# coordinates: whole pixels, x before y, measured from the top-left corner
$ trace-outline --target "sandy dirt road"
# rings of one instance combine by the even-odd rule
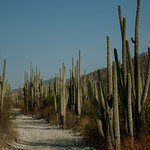
[[[21,115],[18,115],[15,121],[17,125],[17,129],[20,136],[19,135],[19,140],[9,149],[16,150],[89,150],[90,148],[83,146],[81,146],[82,137],[80,136],[76,136],[68,130],[63,130],[57,127],[55,127],[51,122],[50,124],[46,123],[43,119],[37,119],[29,116]]]

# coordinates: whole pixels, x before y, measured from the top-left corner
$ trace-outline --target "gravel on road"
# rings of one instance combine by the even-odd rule
[[[22,115],[18,115],[16,119],[17,129],[19,134],[19,138],[13,146],[13,147],[9,148],[12,150],[90,150],[91,148],[83,146],[81,143],[83,139],[81,136],[79,136],[75,135],[68,130],[61,129],[57,127],[51,123],[47,123],[42,119],[37,119],[33,117],[24,115],[20,114]]]

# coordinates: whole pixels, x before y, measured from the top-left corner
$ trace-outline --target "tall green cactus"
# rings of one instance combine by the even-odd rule
[[[1,96],[0,94],[1,98],[1,111],[3,109],[4,97],[4,96],[6,89],[5,84],[5,80],[6,66],[6,58],[4,61],[3,72],[3,74],[1,86],[0,89],[1,87],[1,94],[0,92]]]
[[[64,128],[65,128],[66,116],[66,109],[68,101],[68,94],[66,88],[66,68],[63,62],[62,70],[62,74],[61,72],[61,68],[60,71],[60,98],[61,108],[60,106],[61,111],[59,112],[61,112],[62,126]]]
[[[134,76],[135,78],[134,73],[134,69],[133,62],[131,57],[129,44],[128,40],[126,40],[126,44],[127,54],[129,62],[129,69],[131,76],[132,81],[131,79],[132,84],[132,88],[133,98],[134,100],[133,101],[135,104],[135,80]]]
[[[80,90],[80,68],[79,70],[80,66],[79,68],[79,63],[77,59],[77,114],[80,118],[81,114],[81,100],[80,97],[81,99],[80,93],[81,95]]]
[[[132,75],[128,74],[128,84],[127,88],[128,86],[127,90],[128,88],[127,94],[127,98],[128,112],[128,131],[131,138],[133,141],[134,136],[133,129],[133,123],[132,112],[132,108],[131,93],[131,88],[132,90],[131,83],[131,76]]]
[[[44,88],[43,79],[41,79],[39,87],[40,97],[40,106],[41,106],[43,98],[44,98]]]
[[[141,101],[141,111],[143,111],[144,104],[145,104],[148,92],[149,85],[150,81],[150,47],[148,47],[148,64],[146,76],[145,83],[143,90]]]
[[[140,9],[140,0],[137,0],[137,9],[136,13],[135,28],[135,39],[134,43],[135,55],[135,75],[136,73],[135,77],[135,81],[136,93],[137,106],[137,110],[138,112],[136,113],[140,114],[141,110],[141,89],[142,91],[141,86],[141,81],[140,72],[140,68],[139,53],[139,25]]]
[[[126,49],[126,18],[123,18],[123,29],[122,33],[123,31],[122,36],[123,34],[122,39],[122,53],[123,67],[123,75],[124,87],[126,87],[126,83],[127,73],[127,66],[126,57],[127,59],[126,52],[127,54]]]
[[[28,84],[29,86],[28,81],[28,73],[26,72],[24,72],[24,89],[23,87],[24,95],[24,100],[25,112],[28,113],[28,89],[29,91]]]
[[[81,110],[82,104],[82,100],[81,96],[82,98],[81,87],[81,53],[79,49],[79,60],[77,60],[76,67],[75,68],[76,72],[75,75],[76,89],[76,101],[77,105],[76,103],[77,109],[76,107],[77,115],[80,119],[81,115]]]
[[[117,78],[116,63],[115,61],[113,64],[113,119],[114,123],[113,121],[114,127],[114,133],[115,137],[114,135],[115,139],[115,146],[117,150],[121,149],[120,134],[120,129],[119,120],[119,116],[118,101],[118,89]]]
[[[81,52],[79,48],[79,79],[81,83]]]
[[[82,86],[83,92],[81,93],[83,93],[82,98],[82,100],[83,98],[82,103],[86,103],[85,102],[87,99],[88,98],[87,93],[87,81],[86,74],[86,70],[84,69],[83,83],[83,88]]]
[[[142,128],[141,124],[142,120],[142,114],[144,110],[144,104],[146,100],[150,79],[150,70],[149,66],[150,57],[148,60],[148,66],[146,76],[144,77],[141,76],[140,64],[139,53],[139,26],[140,8],[140,0],[137,0],[137,6],[135,24],[135,35],[134,40],[132,37],[131,39],[134,44],[134,53],[135,57],[134,58],[134,66],[130,53],[129,43],[126,39],[126,44],[124,43],[124,39],[123,41],[123,45],[126,45],[126,52],[128,57],[127,57],[129,61],[129,70],[131,75],[131,79],[132,85],[131,84],[132,90],[132,97],[133,97],[132,101],[133,105],[133,109],[135,112],[134,114],[136,130],[137,132]],[[127,91],[126,84],[124,79],[128,77],[124,73],[122,78],[122,74],[121,76],[118,63],[117,53],[115,50],[115,58],[117,65],[117,71],[119,86],[119,91],[120,99],[123,99],[124,101],[124,105],[126,109],[127,110],[128,110],[128,106],[126,94],[123,92]],[[118,8],[120,24],[122,38],[123,40],[123,34],[125,31],[124,25],[121,12],[121,8],[119,5]],[[121,81],[121,80],[123,79],[123,85]],[[124,54],[123,52],[123,58],[124,56],[125,52]],[[124,70],[124,66],[123,64],[123,68]]]
[[[109,103],[113,103],[111,102],[112,100],[112,88],[113,90],[112,83],[112,63],[111,52],[111,48],[110,39],[108,35],[107,37],[107,88],[108,98],[107,98]],[[108,120],[106,121],[111,123],[108,123],[107,124],[107,129],[108,127],[107,131],[108,129],[107,134],[107,139],[109,148],[107,149],[112,149],[112,143],[110,137],[110,133],[112,134],[110,130],[113,130],[111,129],[112,125],[112,124],[113,123]],[[113,118],[112,117],[112,108],[109,108],[109,116],[107,116],[107,119]]]
[[[57,98],[58,92],[58,88],[57,81],[58,83],[57,78],[57,73],[55,73],[55,77],[54,81],[53,85],[54,83],[54,102],[55,112],[57,113],[58,108],[57,103]]]
[[[119,6],[118,5],[118,10],[120,25],[122,40],[122,55],[123,69],[123,82],[125,87],[126,85],[126,79],[127,73],[126,60],[127,56],[126,55],[126,18],[125,17],[122,19],[121,7]]]
[[[108,88],[107,94],[105,94],[101,78],[100,71],[98,71],[99,88],[99,92],[100,90],[99,96],[97,96],[96,84],[92,87],[92,83],[89,82],[89,88],[90,98],[93,105],[94,106],[97,118],[98,120],[99,118],[101,122],[104,126],[105,122],[107,127],[108,124],[108,129],[109,129],[107,134],[105,133],[104,135],[109,135],[110,135],[111,139],[111,141],[109,137],[110,136],[107,136],[109,147],[107,148],[112,149],[112,146],[114,146],[118,149],[122,148],[121,147],[120,140],[120,131],[119,118],[118,99],[118,83],[116,67],[116,62],[114,62],[113,73],[113,86],[112,83],[112,71],[111,56],[110,41],[108,36],[107,38],[107,62],[108,82],[107,84]],[[101,112],[103,110],[104,115],[103,118],[104,116],[103,120],[101,114],[96,112]],[[102,125],[101,125],[99,124],[101,128],[98,129],[102,129],[100,131],[103,131]],[[112,99],[113,101],[113,105],[111,104]],[[100,132],[101,137],[102,136],[102,132]],[[98,107],[99,103],[101,107]],[[107,117],[106,117],[107,114],[108,117]],[[107,118],[108,118],[108,120],[107,122]],[[98,116],[100,115],[101,117]],[[90,89],[94,89],[92,90]],[[93,95],[92,92],[93,91]],[[92,98],[93,97],[95,98]]]
[[[112,63],[111,52],[110,39],[108,35],[107,38],[107,87],[108,93],[107,91],[109,99],[111,98],[112,94]]]
[[[121,35],[123,38],[123,31],[122,33],[123,29],[123,22],[122,15],[121,6],[119,4],[118,9],[119,19],[120,23]]]
[[[126,92],[127,76],[127,56],[126,41],[126,19],[124,16],[122,20],[121,8],[122,7],[118,6],[118,11],[120,23],[121,34],[122,40],[122,67],[121,69],[123,73],[122,78],[123,83],[120,83],[120,80],[119,83],[120,84],[121,84],[123,85],[119,85],[119,88],[123,88],[119,90],[122,92],[121,96],[121,100],[122,100],[124,105],[123,109],[124,113],[124,119],[125,123],[124,128],[127,132],[127,107],[126,96]],[[120,74],[117,70],[117,75],[118,73]],[[117,60],[115,61],[118,63]],[[118,66],[118,64],[116,65]],[[118,67],[117,68],[118,71]]]
[[[71,91],[70,95],[71,93],[70,99],[71,103],[70,101],[71,107],[71,109],[74,113],[75,111],[75,77],[74,72],[75,74],[74,67],[74,58],[72,58],[72,68],[70,80]]]
[[[149,75],[150,70],[149,66],[150,59],[148,55],[148,64],[146,79],[145,77],[144,80],[146,81],[142,81],[140,66],[139,53],[139,25],[140,9],[140,0],[137,0],[137,8],[136,12],[135,27],[135,35],[134,40],[132,37],[131,39],[134,44],[135,63],[134,64],[135,87],[135,102],[136,118],[136,126],[137,132],[142,128],[141,125],[142,120],[142,116],[141,115],[144,110],[143,111],[144,103],[145,103],[148,91],[149,84],[150,80],[150,75]],[[144,86],[142,88],[142,82],[145,82]]]
[[[104,133],[102,125],[102,116],[100,108],[99,100],[98,99],[97,86],[95,82],[93,83],[90,81],[89,80],[88,87],[89,90],[88,90],[91,103],[92,103],[95,109],[94,108],[96,116],[96,120],[98,128],[99,133],[102,138],[106,137],[104,135]]]
[[[28,107],[29,105],[32,112],[32,114],[34,110],[40,107],[44,98],[45,97],[43,96],[48,97],[46,96],[48,92],[47,93],[47,88],[48,87],[44,88],[43,79],[41,75],[40,70],[39,71],[37,67],[36,66],[36,70],[35,74],[34,71],[32,67],[32,63],[30,63],[30,77],[28,81],[28,74],[29,73],[25,72],[24,79],[24,85],[23,92],[24,90],[24,95],[25,109],[27,113],[28,111]]]
[[[33,82],[34,74],[32,66],[32,63],[30,63],[30,88],[31,102],[31,107],[33,108],[31,108],[33,112],[34,97],[33,88],[34,80]]]
[[[34,82],[33,81],[33,72],[32,63],[30,63],[30,83]]]
[[[106,112],[106,116],[108,117],[105,118],[106,122],[107,129],[106,132],[108,145],[108,149],[112,149],[113,144],[114,146],[114,141],[113,124],[113,115],[112,98],[113,87],[112,82],[112,70],[111,53],[111,49],[109,36],[107,36],[107,94],[105,94],[102,83],[101,74],[100,76],[100,71],[98,71],[99,86],[100,94],[100,98],[102,102],[102,107],[103,105],[104,112]],[[111,136],[111,140],[110,138]]]

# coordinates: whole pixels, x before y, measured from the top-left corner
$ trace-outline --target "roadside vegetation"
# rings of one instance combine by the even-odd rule
[[[0,75],[0,149],[4,149],[9,146],[7,145],[13,142],[17,136],[17,133],[15,129],[15,124],[13,122],[14,117],[15,119],[15,114],[12,113],[12,92],[10,86],[7,81],[5,81],[6,64],[6,60],[4,60],[4,64],[2,77],[2,79]]]

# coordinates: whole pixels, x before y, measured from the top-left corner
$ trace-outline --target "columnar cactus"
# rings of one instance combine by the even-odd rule
[[[0,90],[1,88],[0,92],[1,102],[1,111],[3,109],[4,97],[6,90],[5,84],[5,80],[6,66],[6,58],[4,61],[3,72],[3,74],[2,81],[0,85],[1,85]]]
[[[74,58],[72,58],[72,70],[70,70],[70,108],[74,113],[75,111],[75,81],[74,68]]]
[[[122,58],[123,62],[122,60],[123,64],[123,78],[124,86],[126,86],[126,78],[127,74],[126,59],[126,18],[125,17],[122,19],[121,7],[119,6],[118,5],[118,10],[120,25],[122,40]]]
[[[28,73],[26,72],[24,72],[24,89],[23,87],[24,95],[24,100],[25,112],[28,113],[28,89],[29,91],[28,84],[29,86],[28,81]]]
[[[86,74],[86,70],[84,69],[83,83],[83,85],[82,89],[83,89],[82,93],[83,93],[82,98],[82,100],[83,98],[82,103],[86,103],[85,102],[87,99],[88,98],[87,93],[87,84],[86,79],[87,81]]]
[[[48,89],[49,88],[45,87],[44,92],[44,98],[47,99],[48,95]],[[38,105],[38,107],[39,107],[39,106]]]
[[[112,83],[112,63],[111,52],[111,48],[110,39],[108,35],[107,37],[107,88],[108,98],[107,98],[109,103],[112,103],[112,88],[113,90]],[[109,149],[112,149],[112,146],[110,136],[110,130],[112,129],[110,129],[112,126],[112,122],[109,123],[111,124],[107,124],[108,131],[107,132],[107,138],[109,146]],[[109,117],[107,117],[107,119],[112,118],[112,108],[109,108]],[[108,120],[107,121],[108,123]]]
[[[79,48],[79,80],[82,80],[81,79],[81,53]],[[81,82],[82,81],[80,81],[80,82]]]
[[[80,71],[79,67],[80,69],[79,64],[77,59],[77,114],[80,118],[81,114],[81,101],[80,97],[81,99],[80,94],[81,94],[80,91]]]
[[[148,66],[146,76],[145,82],[142,95],[141,104],[141,111],[143,111],[144,104],[145,104],[148,92],[149,85],[150,81],[150,47],[148,47]]]
[[[75,111],[75,93],[76,95],[75,90],[75,77],[74,64],[74,59],[72,57],[72,99],[73,107],[73,111]]]
[[[98,128],[102,130],[100,130],[99,129],[100,134],[103,137],[102,135],[107,135],[107,138],[109,146],[108,148],[111,149],[113,145],[114,146],[118,149],[120,149],[120,133],[119,118],[118,99],[118,82],[117,75],[116,62],[114,62],[113,73],[113,86],[112,83],[112,73],[111,56],[110,41],[108,36],[107,38],[107,57],[108,61],[107,65],[108,79],[109,79],[107,85],[108,85],[107,94],[105,94],[101,78],[100,71],[98,71],[99,89],[100,93],[99,92],[99,96],[97,96],[96,84],[95,84],[92,89],[92,83],[89,82],[89,92],[91,101],[95,109],[97,119],[100,119],[99,122],[101,121],[101,125],[99,124]],[[108,126],[108,133],[101,134],[103,133],[101,131],[103,131],[104,132],[102,124]],[[100,115],[103,110],[104,116]],[[110,135],[111,139],[109,137]],[[93,99],[91,98],[94,97]],[[100,108],[99,106],[100,103]],[[93,95],[92,93],[93,91]],[[102,118],[103,116],[103,120]],[[106,130],[105,132],[107,132]],[[102,117],[99,117],[100,116]]]
[[[30,63],[30,82],[32,85],[34,73],[33,72],[32,63]]]
[[[33,114],[34,109],[36,109],[40,107],[42,103],[43,98],[44,100],[44,95],[46,98],[48,94],[47,89],[44,89],[43,81],[43,77],[42,79],[40,71],[36,66],[36,72],[34,75],[34,71],[32,67],[32,63],[30,63],[30,77],[28,81],[28,76],[27,72],[25,72],[24,79],[24,86],[23,90],[24,92],[24,96],[25,106],[26,112],[28,112],[28,108],[30,105],[30,108]]]
[[[121,149],[120,134],[120,129],[119,120],[119,116],[118,101],[118,89],[117,78],[116,63],[115,61],[113,64],[113,120],[114,128],[115,146],[117,150]]]
[[[108,35],[107,38],[107,87],[108,93],[107,91],[109,99],[111,98],[112,94],[112,63],[111,52],[110,39]]]
[[[98,129],[100,136],[104,138],[105,136],[104,137],[104,132],[102,126],[102,116],[100,108],[99,100],[98,97],[97,86],[95,82],[93,83],[90,81],[89,80],[88,86],[89,92],[89,96],[90,100],[93,105],[95,109],[94,108],[96,116],[96,120],[98,128]]]
[[[131,57],[129,44],[128,40],[126,40],[126,44],[127,54],[129,62],[129,68],[131,76],[132,87],[132,91],[134,100],[135,102],[135,80],[134,76],[135,78],[134,73],[134,69],[133,62]]]
[[[58,109],[57,104],[57,97],[58,91],[57,78],[57,73],[55,73],[55,77],[54,81],[53,85],[54,83],[54,101],[55,111],[57,114],[57,107]]]
[[[39,87],[40,95],[40,106],[42,103],[42,101],[44,97],[44,90],[43,79],[41,79]]]
[[[136,14],[135,29],[135,39],[134,44],[135,48],[134,46],[135,50],[135,84],[136,92],[137,108],[137,113],[140,114],[141,110],[141,89],[142,91],[141,86],[141,81],[140,72],[141,74],[140,68],[139,53],[139,24],[140,8],[140,0],[137,0],[137,9]]]
[[[32,63],[30,63],[30,88],[31,102],[31,106],[32,108],[31,109],[33,110],[33,105],[34,97],[33,88],[34,84],[33,86],[34,83],[33,78],[34,78],[34,74],[32,66]]]
[[[128,131],[132,140],[133,140],[133,135],[134,137],[133,130],[133,123],[132,112],[132,108],[131,93],[131,88],[132,90],[131,83],[131,76],[132,75],[128,74],[128,84],[127,89],[128,87],[127,96],[127,101],[128,105],[127,103],[128,107],[127,105],[128,111]]]
[[[136,130],[137,132],[142,128],[141,124],[142,120],[142,114],[144,110],[144,104],[146,100],[150,79],[150,70],[149,66],[150,58],[148,58],[148,66],[146,76],[141,76],[140,64],[139,53],[139,25],[140,7],[140,0],[137,0],[137,6],[135,24],[135,35],[134,40],[132,37],[131,39],[134,44],[134,56],[135,54],[134,61],[134,66],[131,58],[129,46],[129,43],[126,39],[126,44],[124,42],[125,38],[123,38],[123,34],[125,31],[125,27],[122,27],[125,25],[123,25],[125,21],[123,21],[121,12],[121,8],[119,5],[118,8],[119,16],[121,32],[122,37],[123,41],[123,45],[126,45],[126,51],[128,57],[127,57],[129,61],[129,71],[131,75],[131,79],[132,85],[131,84],[132,90],[132,103],[133,107],[132,107],[135,112],[134,114]],[[125,83],[126,83],[124,79],[127,79],[127,73],[126,76],[123,72],[123,76],[121,75],[119,66],[119,62],[117,56],[117,52],[115,49],[115,58],[117,65],[117,70],[118,82],[120,99],[122,99],[125,107],[128,112],[128,103],[126,95],[129,95],[124,93],[129,90],[127,88]],[[126,55],[124,50],[123,57]],[[123,71],[124,69],[124,64],[123,65]],[[124,63],[124,59],[123,62]],[[122,81],[123,79],[123,83]]]
[[[62,70],[62,74],[61,72],[61,68],[60,71],[60,100],[61,106],[60,107],[61,111],[60,109],[62,122],[62,127],[65,128],[66,113],[66,109],[68,101],[68,94],[66,88],[66,68],[63,62]]]

